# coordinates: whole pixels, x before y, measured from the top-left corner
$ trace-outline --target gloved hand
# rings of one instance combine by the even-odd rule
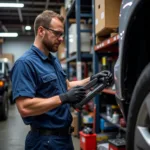
[[[107,70],[104,70],[96,74],[91,76],[90,80],[92,80],[96,78],[108,77],[112,76],[111,72]]]
[[[79,102],[84,98],[85,98],[86,94],[86,91],[84,87],[80,86],[77,86],[71,89],[67,92],[60,95],[59,94],[60,99],[62,102],[62,104],[67,103],[71,104],[75,104]]]
[[[91,76],[90,81],[96,78],[98,78],[100,80],[105,80],[103,79],[108,80],[105,82],[109,82],[107,83],[111,84],[113,80],[113,76],[111,72],[107,70],[104,70],[96,74]]]

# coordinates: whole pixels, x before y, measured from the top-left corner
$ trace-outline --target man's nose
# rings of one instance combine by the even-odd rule
[[[60,41],[64,41],[64,37],[61,36],[57,39]]]

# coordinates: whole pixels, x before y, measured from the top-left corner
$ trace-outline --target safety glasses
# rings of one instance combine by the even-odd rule
[[[44,27],[42,28],[45,28],[47,30],[52,31],[56,37],[61,38],[59,37],[64,38],[64,33],[63,32],[54,30],[50,28]]]

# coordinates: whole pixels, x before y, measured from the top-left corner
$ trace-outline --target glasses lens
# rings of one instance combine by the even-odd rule
[[[63,37],[65,36],[63,32],[61,35],[60,33],[60,37],[63,38],[65,38]]]
[[[48,30],[52,31],[55,35],[55,36],[59,37],[64,38],[64,33],[63,33],[59,31],[53,30],[54,29],[43,27],[46,28]]]
[[[58,37],[62,37],[63,38],[64,37],[64,33],[57,31],[59,32],[55,32],[55,35]]]

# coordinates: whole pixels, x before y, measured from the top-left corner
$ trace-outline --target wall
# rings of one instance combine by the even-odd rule
[[[34,41],[34,37],[18,37],[16,38],[7,38],[5,39],[3,44],[2,45],[2,53],[10,53],[14,55],[14,60],[16,61],[25,51],[29,49],[31,45]]]

